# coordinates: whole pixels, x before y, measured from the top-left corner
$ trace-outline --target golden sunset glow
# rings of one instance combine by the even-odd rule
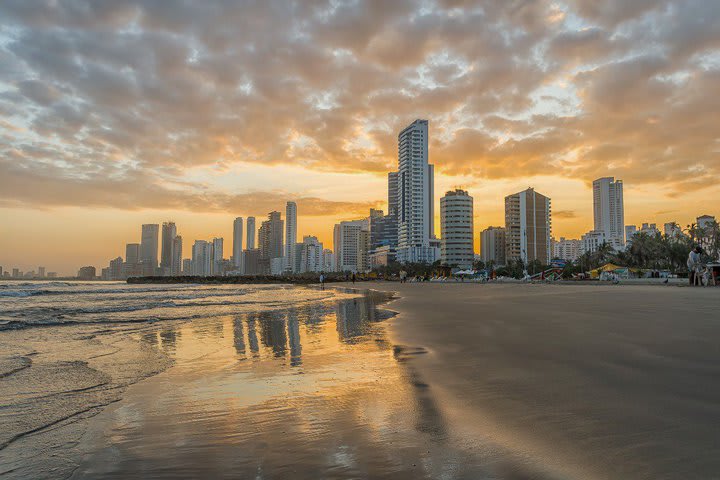
[[[701,214],[717,215],[720,172],[720,30],[720,10],[713,1],[552,0],[479,2],[458,0],[326,2],[184,2],[28,2],[0,1],[0,209],[0,265],[74,274],[81,265],[105,266],[110,258],[124,255],[124,244],[139,241],[141,224],[175,221],[188,258],[193,240],[224,237],[229,252],[235,216],[264,218],[270,210],[282,211],[287,200],[298,202],[298,237],[313,234],[331,249],[333,223],[367,216],[370,208],[387,208],[387,171],[396,170],[398,131],[417,118],[429,119],[429,161],[435,165],[435,213],[445,191],[460,186],[474,196],[475,232],[504,222],[503,197],[531,186],[552,199],[553,237],[577,237],[592,228],[592,180],[609,175],[624,180],[626,224],[677,222],[684,227]]]

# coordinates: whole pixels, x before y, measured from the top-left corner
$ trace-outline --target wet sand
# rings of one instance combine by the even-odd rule
[[[34,433],[0,451],[0,462],[9,478],[58,478],[315,478],[572,479],[711,479],[720,471],[720,446],[716,443],[720,414],[719,290],[653,286],[406,284],[376,282],[358,284],[355,293],[316,303],[289,302],[285,307],[196,318],[191,321],[164,322],[126,337],[121,331],[111,338],[140,342],[140,351],[165,358],[172,366],[156,375],[123,388],[122,396],[83,422],[68,445],[66,427],[40,437],[57,451],[68,451],[62,469],[48,470],[41,450],[26,448]]]
[[[471,445],[474,439],[488,437],[542,472],[561,478],[604,479],[716,479],[720,470],[720,382],[720,289],[655,286],[622,286],[419,284],[377,283],[366,285],[379,290],[397,291],[401,298],[390,305],[401,314],[392,321],[393,339],[404,344],[426,349],[429,353],[413,360],[413,367],[427,385],[454,441]]]

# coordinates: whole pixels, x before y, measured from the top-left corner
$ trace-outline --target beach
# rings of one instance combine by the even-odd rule
[[[0,334],[3,349],[2,404],[4,432],[14,429],[0,450],[0,471],[4,478],[438,478],[525,479],[712,478],[720,468],[720,451],[715,442],[720,413],[718,318],[720,299],[717,290],[668,286],[506,284],[368,283],[331,285],[324,292],[312,287],[182,286],[186,290],[163,292],[164,286],[106,288],[110,293],[86,293],[125,306],[105,319],[107,304],[95,301],[94,311],[67,300],[80,314],[65,313],[47,326],[5,328]],[[137,304],[169,295],[154,312],[152,322]],[[27,304],[25,320],[48,318],[41,304]]]

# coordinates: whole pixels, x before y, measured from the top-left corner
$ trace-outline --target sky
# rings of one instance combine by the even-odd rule
[[[409,0],[187,1],[3,0],[0,4],[0,266],[74,274],[81,265],[106,266],[109,259],[124,255],[124,243],[139,242],[141,224],[175,220],[188,257],[193,240],[224,236],[229,257],[234,217],[262,217],[293,199],[298,205],[298,235],[315,234],[330,248],[334,222],[366,216],[370,207],[386,208],[387,172],[397,168],[397,133],[418,117],[430,120],[430,161],[436,168],[436,203],[447,189],[465,187],[475,199],[475,231],[504,223],[503,197],[531,186],[552,199],[554,237],[576,238],[592,228],[592,179],[609,175],[624,180],[626,224],[677,222],[685,226],[700,214],[720,215],[720,11],[716,0]]]

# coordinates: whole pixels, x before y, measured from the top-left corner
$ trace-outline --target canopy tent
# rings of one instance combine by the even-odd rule
[[[616,273],[620,276],[625,278],[629,278],[630,272],[637,273],[639,270],[613,264],[614,263],[607,263],[606,265],[590,271],[591,278],[598,278],[605,272],[611,272]]]

